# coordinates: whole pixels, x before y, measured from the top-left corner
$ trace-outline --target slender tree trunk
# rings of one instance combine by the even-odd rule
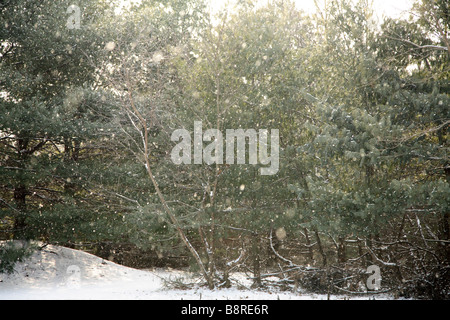
[[[213,279],[211,275],[207,272],[201,259],[196,250],[192,245],[181,228],[177,219],[168,206],[162,193],[161,192],[157,183],[150,168],[150,164],[146,156],[146,164],[147,172],[152,182],[152,183],[156,190],[158,196],[163,205],[164,209],[174,225],[180,237],[195,259],[201,270],[202,274],[207,282],[210,289],[212,289],[215,287]]]
[[[309,239],[308,229],[306,228],[304,228],[304,232],[306,240],[306,242],[308,249],[308,258],[311,264],[313,264],[314,260],[313,250],[311,244],[310,237]]]
[[[64,161],[69,161],[71,157],[72,145],[71,140],[68,138],[64,138]]]
[[[209,242],[210,246],[209,250],[208,270],[210,275],[213,276],[215,272],[215,228],[214,213],[212,213],[211,219],[210,234],[210,238]]]
[[[343,237],[339,237],[338,242],[339,240],[337,253],[338,257],[338,262],[341,263],[345,263],[346,261],[346,251],[345,238]]]
[[[260,287],[262,283],[261,280],[260,260],[259,249],[260,240],[258,235],[256,232],[252,234],[252,238],[251,253],[253,262],[253,266],[254,280],[253,287]]]
[[[442,249],[447,265],[449,265],[450,263],[450,225],[449,221],[450,217],[450,213],[448,211],[443,213],[442,212],[439,223],[440,224],[441,234],[440,238],[441,240],[445,240],[446,242],[442,244],[443,248]],[[450,167],[448,167],[449,164],[447,162],[447,167],[445,169],[446,178],[446,182],[450,184]]]
[[[407,213],[405,213],[402,218],[402,219],[397,236],[397,240],[396,238],[397,243],[393,246],[392,250],[393,252],[392,257],[392,261],[396,264],[395,269],[395,273],[397,277],[401,284],[403,281],[403,276],[401,272],[401,270],[396,257],[397,253],[398,244],[401,239],[401,238],[405,224],[407,215]]]
[[[78,161],[81,148],[81,141],[80,141],[77,139],[74,140],[74,145],[72,155],[72,160],[76,162]]]
[[[202,261],[197,251],[190,242],[175,216],[165,200],[165,198],[160,189],[151,169],[151,166],[149,158],[149,130],[146,120],[136,107],[132,95],[132,88],[129,82],[129,78],[127,73],[128,96],[130,105],[125,104],[124,107],[127,111],[133,113],[139,120],[139,122],[142,127],[142,132],[143,156],[147,173],[163,206],[164,210],[169,217],[172,223],[175,227],[179,236],[196,261],[200,269],[203,276],[207,282],[210,289],[215,287],[213,276],[209,274]]]
[[[319,252],[322,257],[322,263],[323,267],[326,267],[328,264],[327,257],[323,249],[320,238],[318,232],[317,227],[314,231],[316,239],[316,241],[318,245]]]
[[[363,257],[364,254],[363,249],[363,245],[362,240],[358,238],[358,253],[359,257]],[[368,262],[367,255],[365,255],[364,258],[361,258],[364,266],[365,267],[369,266]]]
[[[23,184],[19,184],[21,185],[16,186],[14,190],[14,199],[18,212],[14,220],[14,238],[17,239],[25,240],[25,231],[27,227],[26,220],[26,211],[27,207],[26,203],[27,187]]]
[[[369,235],[367,239],[366,240],[366,245],[371,251],[372,249],[372,235]],[[370,254],[366,256],[366,262],[368,265],[372,265],[373,263],[373,258],[371,254]]]
[[[20,239],[25,240],[26,234],[25,230],[27,226],[26,221],[26,213],[27,209],[26,198],[28,191],[26,186],[23,180],[20,178],[18,183],[15,187],[13,196],[16,206],[17,210],[18,210],[14,220],[14,239]],[[26,169],[26,163],[28,159],[28,154],[27,149],[30,141],[26,138],[18,138],[17,140],[18,162],[18,166],[22,169]]]

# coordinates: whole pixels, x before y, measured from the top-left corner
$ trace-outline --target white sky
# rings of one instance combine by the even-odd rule
[[[380,19],[383,15],[392,17],[393,18],[399,18],[401,15],[406,13],[412,6],[414,0],[372,0],[375,11]],[[293,0],[298,8],[303,10],[307,12],[313,12],[315,8],[314,0]],[[220,10],[228,3],[234,3],[238,0],[208,0],[212,8],[213,12]],[[141,0],[122,0],[123,4],[131,2],[138,2]],[[334,1],[332,0],[317,0],[319,4],[323,3],[325,1]],[[262,3],[266,2],[271,0],[256,0]],[[116,9],[120,11],[120,7]]]
[[[414,2],[415,1],[409,0],[373,0],[373,2],[375,9],[378,13],[379,14],[383,14],[387,16],[390,16],[394,18],[397,18],[403,14],[406,14],[407,11],[410,10]]]
[[[412,0],[372,0],[377,15],[380,17],[384,15],[393,17],[394,18],[398,18],[401,14],[410,9],[414,1]],[[307,12],[313,12],[315,8],[314,0],[294,0],[294,1],[299,9],[303,9]],[[233,3],[237,0],[209,0],[213,10],[220,10],[229,2]],[[319,5],[325,0],[318,0]],[[269,0],[258,0],[262,2],[266,2]]]

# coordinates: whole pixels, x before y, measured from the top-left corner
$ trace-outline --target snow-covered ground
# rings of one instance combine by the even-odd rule
[[[23,300],[31,299],[36,300],[54,299],[75,300],[83,299],[110,300],[123,299],[172,300],[196,300],[200,299],[207,300],[276,300],[298,300],[327,299],[327,295],[322,295],[275,291],[260,291],[238,288],[221,289],[211,290],[199,286],[186,290],[170,288],[166,282],[195,282],[196,280],[190,273],[174,270],[139,270],[122,266],[84,252],[63,247],[49,246],[37,252],[23,262],[16,264],[14,273],[9,275],[0,274],[0,300],[18,299]],[[377,295],[375,296],[352,297],[344,296],[332,296],[331,299],[392,299],[387,295]],[[236,274],[233,279],[245,287],[251,283],[241,274]]]

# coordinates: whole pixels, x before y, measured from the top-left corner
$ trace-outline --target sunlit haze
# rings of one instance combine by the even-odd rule
[[[376,15],[380,18],[384,16],[389,16],[394,18],[398,18],[405,14],[412,6],[414,0],[372,0],[373,5]],[[237,0],[207,0],[211,9],[212,13],[214,13],[224,9],[227,5],[231,5],[237,2]],[[316,10],[315,0],[294,0],[296,7],[305,11],[305,12],[312,13]],[[124,5],[135,2],[136,4],[142,0],[121,0]],[[261,4],[266,3],[271,0],[258,0],[257,2]],[[326,0],[317,0],[317,2],[321,7]]]
[[[413,3],[413,0],[398,0],[394,1],[390,0],[372,0],[373,4],[376,14],[380,17],[384,16],[398,17],[400,16],[410,9]],[[314,12],[316,9],[315,0],[293,0],[298,8],[310,13]],[[210,5],[214,12],[222,9],[228,4],[237,2],[235,0],[209,0]],[[320,7],[326,0],[317,0]],[[266,3],[271,0],[259,0],[258,2],[262,3]]]

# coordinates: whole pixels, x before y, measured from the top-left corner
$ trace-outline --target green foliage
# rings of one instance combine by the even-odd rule
[[[1,6],[0,107],[0,229],[3,238],[36,239],[60,243],[93,242],[129,243],[158,252],[158,256],[181,254],[179,231],[184,231],[214,275],[214,264],[225,266],[239,245],[251,252],[255,274],[259,264],[256,249],[276,228],[285,230],[289,239],[312,229],[316,237],[370,239],[382,237],[395,242],[404,229],[396,230],[399,219],[403,228],[408,213],[417,221],[430,217],[429,236],[436,241],[448,241],[449,162],[448,131],[450,115],[448,8],[445,1],[419,1],[414,8],[416,15],[407,20],[387,18],[377,27],[369,2],[344,0],[327,2],[317,13],[309,16],[297,10],[290,1],[274,1],[260,7],[251,1],[240,1],[235,8],[210,18],[203,1],[143,1],[115,15],[112,1],[78,1],[83,13],[81,30],[65,28],[68,2],[16,0]],[[260,176],[259,165],[175,165],[170,159],[172,130],[183,128],[193,131],[194,121],[201,121],[205,129],[278,129],[280,133],[280,168],[275,176]],[[222,241],[231,238],[240,240],[230,251]],[[145,166],[147,158],[157,184],[150,180]],[[179,222],[177,226],[167,213],[167,206]]]
[[[36,246],[32,245],[28,243],[22,243],[11,241],[7,241],[0,244],[0,273],[5,273],[9,274],[14,272],[14,267],[17,262],[23,262],[26,258],[30,257],[34,250],[36,250]]]
[[[78,234],[70,230],[78,230],[80,221],[89,224],[105,223],[92,212],[104,211],[105,202],[116,202],[109,194],[98,195],[102,189],[102,176],[91,174],[95,167],[105,173],[105,160],[112,158],[110,153],[101,154],[101,150],[111,150],[112,113],[116,104],[111,98],[111,93],[101,88],[93,89],[100,39],[95,27],[102,12],[108,7],[104,2],[81,1],[76,4],[83,9],[82,28],[70,30],[67,26],[69,1],[11,1],[1,6],[0,37],[2,43],[0,92],[5,93],[0,100],[0,197],[2,201],[1,221],[13,221],[13,225],[5,229],[1,237],[8,238],[70,242],[78,240],[87,240],[91,235],[98,239],[93,231],[95,227]]]

